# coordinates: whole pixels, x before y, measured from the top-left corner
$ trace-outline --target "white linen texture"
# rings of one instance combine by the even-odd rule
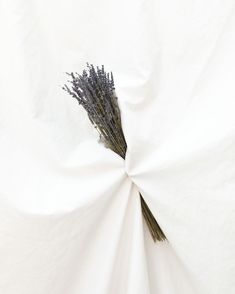
[[[1,34],[0,63],[0,294],[235,294],[235,63],[235,4],[233,0],[119,0],[59,0],[0,0],[0,30]],[[128,147],[126,161],[97,142],[98,137],[81,107],[61,89],[67,78],[65,72],[82,71],[87,62],[105,66],[105,70],[113,72],[122,119],[122,124]],[[169,241],[154,243],[142,217],[139,190]]]

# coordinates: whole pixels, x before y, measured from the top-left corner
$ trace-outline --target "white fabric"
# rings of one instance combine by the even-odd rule
[[[0,294],[206,294],[234,294],[235,288],[235,55],[235,13],[233,0],[112,0],[39,0],[0,0],[0,28],[1,32],[0,65]],[[81,71],[87,61],[113,71],[122,115],[123,127],[128,145],[126,162],[97,142],[97,137],[84,112],[61,88],[66,79],[65,71]],[[154,244],[142,219],[138,190],[140,190],[170,242]]]

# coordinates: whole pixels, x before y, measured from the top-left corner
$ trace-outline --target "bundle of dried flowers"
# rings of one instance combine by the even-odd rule
[[[65,84],[63,89],[67,92],[78,101],[78,102],[86,111],[91,122],[99,133],[100,139],[106,147],[110,149],[119,155],[124,159],[126,154],[127,146],[123,132],[121,122],[121,117],[116,94],[115,93],[115,89],[113,75],[112,73],[106,73],[103,64],[101,68],[97,67],[96,68],[91,64],[87,63],[87,69],[83,70],[82,74],[74,73],[66,73],[70,76],[69,86]],[[141,194],[140,195],[142,212],[147,225],[154,241],[160,241],[167,240],[165,236]]]

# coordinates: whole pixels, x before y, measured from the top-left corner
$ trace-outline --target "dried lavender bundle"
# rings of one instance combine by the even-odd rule
[[[63,89],[76,99],[81,106],[85,109],[91,122],[99,133],[101,142],[103,142],[105,146],[119,155],[124,159],[126,154],[127,146],[123,132],[121,122],[121,116],[115,91],[114,81],[112,73],[106,73],[103,64],[101,68],[97,67],[96,68],[91,64],[87,63],[87,70],[83,70],[82,74],[74,73],[66,73],[70,76],[69,85],[64,85]],[[140,193],[142,212],[145,220],[154,241],[162,241],[167,239],[150,210]]]

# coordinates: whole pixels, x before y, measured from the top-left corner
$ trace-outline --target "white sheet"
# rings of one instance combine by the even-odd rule
[[[0,0],[0,28],[1,32],[0,71],[0,149],[0,293],[5,294],[210,294],[235,294],[235,113],[235,16],[233,0],[127,0],[114,1],[70,0]],[[126,162],[97,142],[97,137],[83,111],[61,88],[66,79],[64,71],[81,71],[87,61],[99,65],[104,64],[107,70],[113,70],[122,116],[123,126],[128,146]],[[144,197],[168,238],[169,243],[153,243],[142,219],[138,188]]]

